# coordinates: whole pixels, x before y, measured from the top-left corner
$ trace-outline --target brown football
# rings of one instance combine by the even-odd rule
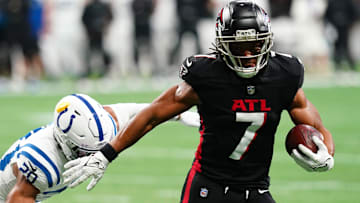
[[[313,127],[309,125],[303,124],[299,124],[294,127],[288,132],[285,143],[286,149],[289,155],[290,154],[291,154],[293,149],[297,149],[299,144],[302,144],[310,149],[314,152],[317,152],[318,149],[316,145],[312,140],[312,136],[317,136],[322,140],[323,140],[323,136],[318,130]]]

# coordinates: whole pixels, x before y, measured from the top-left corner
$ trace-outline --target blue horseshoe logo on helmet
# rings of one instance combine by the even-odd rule
[[[69,123],[68,127],[64,128],[66,129],[61,129],[59,123],[59,120],[62,114],[65,114],[63,113],[67,112],[68,109],[67,108],[61,112],[60,113],[58,117],[57,118],[57,126],[63,131],[61,132],[66,133],[71,129],[73,121],[73,119],[77,116],[73,115],[75,114],[71,115],[70,119],[70,123]]]

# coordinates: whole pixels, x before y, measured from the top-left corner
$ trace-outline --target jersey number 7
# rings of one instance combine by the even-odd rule
[[[257,134],[257,130],[261,128],[265,123],[267,115],[267,113],[263,112],[246,113],[242,112],[237,112],[236,115],[236,122],[245,122],[250,123],[250,124],[245,131],[245,132],[242,136],[239,143],[236,147],[235,149],[229,157],[230,158],[236,160],[240,160],[242,159],[245,152],[248,151],[249,147],[254,139],[256,138]]]

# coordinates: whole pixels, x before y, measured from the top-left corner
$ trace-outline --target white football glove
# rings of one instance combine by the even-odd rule
[[[318,172],[327,171],[333,168],[334,164],[334,159],[328,152],[328,150],[326,146],[323,141],[319,138],[315,136],[311,137],[316,145],[317,145],[318,149],[317,153],[312,152],[310,149],[301,144],[299,144],[298,148],[303,154],[299,153],[298,149],[293,149],[291,156],[295,161],[295,162],[306,170],[310,172],[316,171]]]
[[[193,127],[199,127],[200,125],[200,117],[198,113],[194,112],[186,111],[175,117],[175,118],[185,125]]]
[[[69,188],[73,188],[80,184],[89,178],[93,177],[87,188],[89,192],[98,182],[103,176],[106,169],[109,163],[105,156],[99,151],[94,154],[84,157],[80,158],[70,161],[63,166],[67,170],[63,174],[65,184],[69,184]]]

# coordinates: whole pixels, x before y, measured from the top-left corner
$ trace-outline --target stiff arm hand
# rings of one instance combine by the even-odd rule
[[[64,165],[66,170],[63,174],[65,184],[69,184],[69,188],[73,188],[80,184],[92,176],[92,179],[87,188],[88,191],[95,187],[99,180],[102,178],[109,163],[105,156],[99,151],[97,153],[70,161]]]
[[[295,162],[309,172],[318,171],[318,172],[327,171],[333,168],[334,164],[334,158],[330,155],[326,146],[322,140],[315,136],[313,136],[313,140],[316,145],[317,145],[318,149],[317,153],[312,152],[312,151],[303,145],[301,143],[298,147],[300,151],[300,153],[297,149],[293,149],[291,156],[295,161]]]

